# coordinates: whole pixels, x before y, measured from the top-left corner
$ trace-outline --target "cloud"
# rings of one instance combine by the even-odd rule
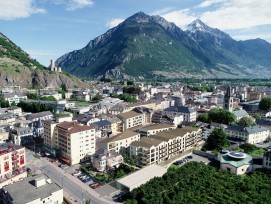
[[[210,26],[223,30],[239,29],[266,24],[271,24],[270,11],[270,0],[260,0],[260,4],[258,0],[205,0],[200,4],[190,9],[185,9],[172,11],[163,15],[166,20],[173,22],[178,26],[182,28],[189,24],[196,18],[200,18],[204,22]],[[204,7],[204,10],[200,9]]]
[[[266,24],[271,24],[270,11],[270,0],[261,0],[260,4],[259,1],[255,0],[227,0],[226,2],[222,3],[220,7],[216,10],[202,13],[201,18],[204,21],[209,25],[213,27],[216,27],[220,29],[237,29]]]
[[[0,3],[0,19],[7,20],[12,20],[20,18],[24,18],[28,17],[33,14],[42,13],[46,13],[46,10],[42,8],[37,8],[35,5],[35,1],[33,0],[15,0],[9,1],[5,0],[1,0]]]
[[[110,29],[117,26],[118,25],[124,21],[125,19],[118,18],[114,18],[110,20],[106,25],[106,27]]]
[[[69,1],[68,1],[66,10],[67,9],[69,11],[73,11],[79,9],[86,8],[84,7],[89,7],[93,5],[93,0],[71,0]]]
[[[150,13],[150,15],[162,15],[171,11],[175,8],[172,7],[167,7],[159,10],[153,11],[155,12]]]
[[[228,0],[206,0],[204,1],[200,4],[195,7],[198,8],[204,8],[209,7],[213,5],[223,3],[227,1]]]
[[[166,14],[162,15],[167,21],[175,23],[178,27],[184,28],[186,26],[190,23],[197,18],[194,14],[192,14],[190,9],[182,9],[184,10],[179,10],[170,12]]]

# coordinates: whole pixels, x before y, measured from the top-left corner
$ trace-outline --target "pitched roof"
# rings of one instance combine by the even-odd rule
[[[246,116],[249,114],[244,110],[238,110],[231,112],[237,117],[241,117]]]
[[[135,141],[131,143],[131,146],[144,147],[151,148],[152,146],[156,146],[155,147],[162,143],[164,141],[159,139],[148,137],[143,137],[139,140],[141,141]]]
[[[243,126],[233,125],[225,129],[228,130],[240,132],[243,132],[251,134],[264,131],[267,131],[268,129],[264,127],[260,126],[243,127],[241,127]]]
[[[160,123],[162,124],[156,124],[148,126],[141,128],[142,130],[146,130],[146,131],[159,129],[170,128],[174,128],[175,126],[170,124],[164,123]]]
[[[103,140],[99,141],[99,143],[107,143],[121,140],[129,138],[140,134],[129,130],[126,130],[126,131],[114,136],[107,138]]]
[[[170,107],[165,109],[164,111],[180,112],[183,113],[193,113],[197,111],[193,109],[188,107],[182,106],[172,106]]]

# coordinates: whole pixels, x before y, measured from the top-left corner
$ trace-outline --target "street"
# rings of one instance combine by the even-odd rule
[[[71,174],[62,169],[58,167],[56,163],[51,163],[48,158],[45,157],[37,158],[33,156],[34,152],[26,149],[27,167],[31,169],[33,174],[37,174],[44,173],[50,177],[52,181],[56,183],[63,188],[65,197],[74,203],[83,203],[90,198],[91,203],[98,204],[110,203],[114,203],[113,201],[107,200],[88,186],[88,185],[84,183],[76,177],[72,176]]]

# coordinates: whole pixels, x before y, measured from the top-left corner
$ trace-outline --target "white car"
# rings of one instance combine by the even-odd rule
[[[81,171],[77,171],[71,174],[74,176],[78,176],[82,174],[82,172]]]

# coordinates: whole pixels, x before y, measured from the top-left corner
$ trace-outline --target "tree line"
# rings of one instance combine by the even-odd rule
[[[211,203],[215,204],[234,203],[270,203],[271,187],[271,170],[259,169],[243,177],[231,174],[228,172],[221,171],[212,166],[194,162],[190,162],[177,169],[169,169],[168,172],[161,177],[157,177],[135,189],[129,194],[126,204],[147,204],[152,203],[159,204],[172,203],[170,204],[189,203],[193,204],[196,203],[207,204]]]

